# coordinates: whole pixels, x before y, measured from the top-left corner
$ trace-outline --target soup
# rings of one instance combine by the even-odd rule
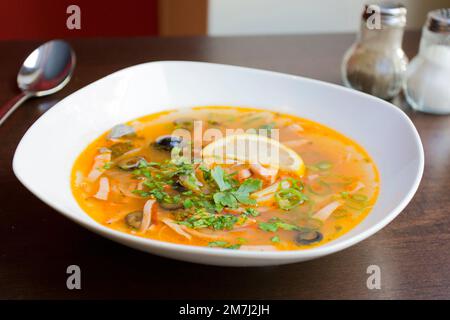
[[[364,219],[375,203],[379,187],[379,176],[375,165],[365,150],[352,140],[333,130],[315,122],[294,116],[264,110],[232,107],[200,107],[152,114],[114,127],[91,143],[75,161],[71,179],[72,191],[81,208],[97,222],[116,230],[137,236],[174,243],[227,249],[264,251],[305,249],[324,244],[348,232]]]

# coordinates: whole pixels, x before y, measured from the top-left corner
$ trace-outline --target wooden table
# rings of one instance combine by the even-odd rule
[[[78,65],[73,79],[63,91],[52,96],[29,101],[12,116],[0,129],[0,298],[12,299],[61,298],[65,299],[134,298],[201,298],[347,299],[450,298],[450,117],[425,115],[409,110],[399,98],[396,102],[404,108],[417,127],[424,144],[426,156],[425,174],[418,192],[412,202],[396,220],[372,237],[342,252],[313,261],[285,266],[258,268],[229,268],[205,266],[174,261],[133,250],[98,236],[69,221],[37,199],[21,185],[12,173],[11,162],[15,148],[28,127],[47,109],[72,92],[116,70],[139,63],[157,60],[196,60],[238,65],[274,70],[339,83],[341,58],[354,39],[354,35],[313,35],[229,38],[175,38],[95,39],[71,41],[78,57]],[[16,94],[15,76],[21,62],[37,43],[33,42],[0,42],[0,104]],[[72,264],[80,265],[82,272],[82,289],[69,291],[66,287],[66,267]],[[366,288],[367,267],[374,264],[381,267],[381,290],[370,290]],[[410,58],[416,54],[420,35],[415,32],[405,36],[405,49]]]

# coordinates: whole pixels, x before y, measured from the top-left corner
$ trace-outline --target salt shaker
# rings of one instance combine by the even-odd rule
[[[450,114],[450,9],[440,9],[428,13],[427,20],[422,30],[422,34],[419,52],[417,56],[412,60],[407,70],[404,88],[405,97],[413,109],[424,112],[438,114]]]
[[[343,60],[341,69],[344,84],[348,87],[374,95],[387,100],[391,99],[397,95],[401,90],[408,62],[408,58],[402,49],[402,44],[407,10],[402,4],[396,5],[380,4],[378,5],[366,5],[363,12],[360,28],[356,41],[349,49],[346,53]]]

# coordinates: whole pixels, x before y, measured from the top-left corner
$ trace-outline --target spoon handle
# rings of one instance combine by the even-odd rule
[[[10,100],[2,106],[0,108],[0,127],[8,117],[26,100],[30,97],[28,94],[24,92],[23,92],[18,95]]]

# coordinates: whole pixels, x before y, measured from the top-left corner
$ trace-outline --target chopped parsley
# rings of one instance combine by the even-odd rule
[[[233,215],[228,214],[222,215],[209,213],[208,211],[197,210],[197,212],[189,217],[183,221],[178,222],[178,223],[194,229],[205,228],[211,228],[215,230],[231,230],[238,221],[238,217]]]
[[[228,207],[234,209],[238,208],[238,201],[234,195],[230,192],[216,192],[213,197],[214,201],[219,208]]]
[[[272,236],[271,241],[275,243],[279,243],[280,241],[280,239],[278,235],[277,235],[273,237]]]
[[[268,232],[275,232],[279,230],[277,229],[287,230],[285,231],[301,230],[299,229],[301,228],[296,225],[282,221],[282,220],[277,218],[273,218],[266,222],[259,222],[258,227],[262,230]]]
[[[259,129],[266,130],[270,132],[271,130],[275,128],[276,124],[275,122],[272,122],[268,124],[265,124],[259,127]]]
[[[251,216],[255,217],[260,215],[259,211],[255,210],[257,209],[252,208],[248,207],[250,208],[246,208],[243,214],[243,215],[249,217],[247,216]]]
[[[244,238],[240,237],[236,239],[239,244],[244,244],[248,242],[248,240]]]
[[[229,179],[226,178],[224,170],[219,166],[215,166],[211,171],[211,175],[214,180],[219,188],[220,191],[225,191],[230,189],[231,187],[231,183],[230,185]]]
[[[230,244],[229,242],[225,241],[212,241],[214,242],[209,242],[208,245],[210,247],[218,247],[228,249],[239,249],[241,245],[242,244]]]
[[[189,209],[193,207],[194,203],[191,199],[186,199],[183,201],[183,205],[185,209]]]
[[[260,222],[259,225],[258,225],[261,230],[268,232],[274,232],[278,231],[278,226],[276,224],[272,223],[264,222]]]
[[[223,208],[237,209],[240,205],[251,206],[256,205],[256,201],[250,197],[251,193],[261,189],[262,181],[258,179],[248,179],[239,185],[238,181],[233,178],[233,174],[227,174],[222,167],[216,166],[211,170],[202,165],[196,167],[194,164],[170,160],[165,162],[157,163],[142,162],[133,173],[136,179],[143,179],[144,189],[132,191],[144,198],[150,197],[155,198],[159,203],[178,204],[186,213],[182,215],[173,213],[178,217],[177,222],[193,229],[206,228],[217,230],[231,230],[236,223],[240,223],[250,216],[256,216],[260,213],[253,208],[247,207],[242,215],[223,214]]]
[[[258,179],[253,179],[251,178],[246,180],[237,188],[232,188],[230,183],[225,178],[223,169],[219,166],[216,166],[211,173],[214,180],[218,186],[221,191],[214,194],[213,198],[216,205],[220,211],[223,207],[228,207],[234,209],[238,208],[238,203],[246,205],[256,205],[256,200],[250,198],[250,193],[254,192],[262,188],[262,181]]]
[[[103,167],[103,169],[107,170],[111,168],[113,163],[114,162],[108,161],[110,162],[106,162]]]

